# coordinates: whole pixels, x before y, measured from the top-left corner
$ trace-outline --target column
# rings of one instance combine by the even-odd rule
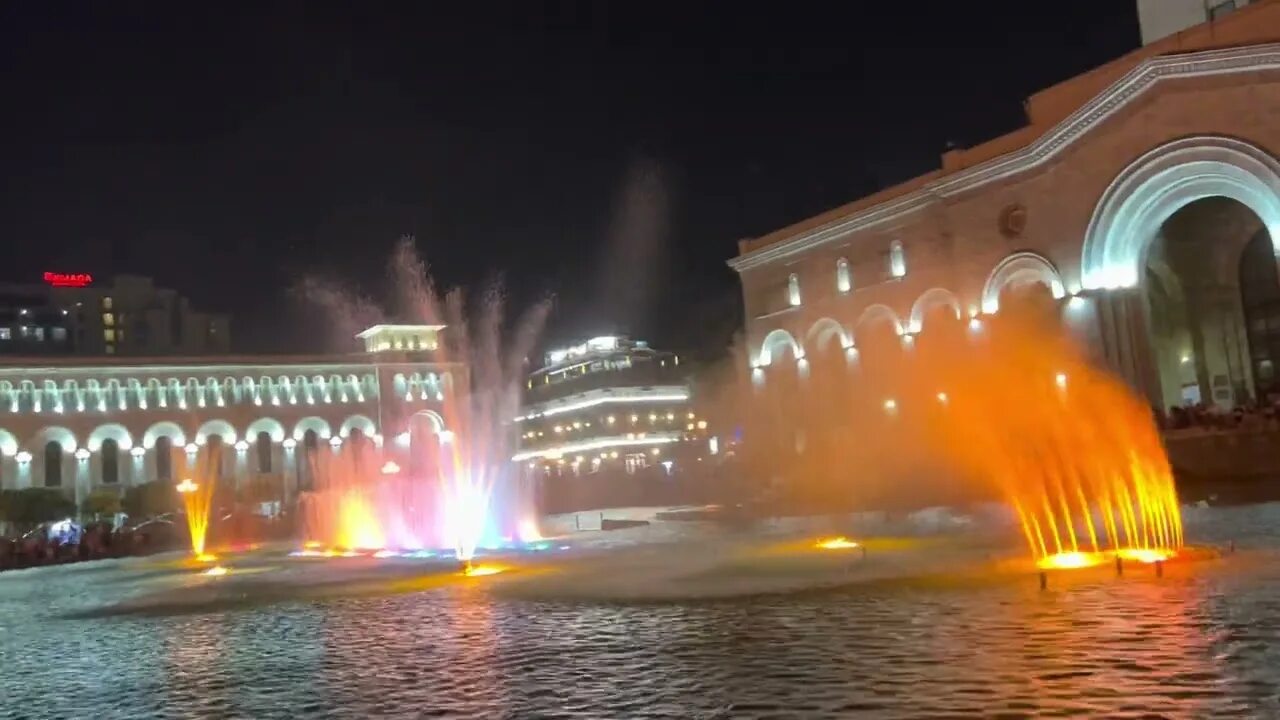
[[[1145,300],[1139,287],[1099,292],[1095,299],[1099,333],[1107,365],[1135,391],[1147,399],[1153,407],[1163,407],[1163,400],[1157,371],[1152,353],[1147,324]]]

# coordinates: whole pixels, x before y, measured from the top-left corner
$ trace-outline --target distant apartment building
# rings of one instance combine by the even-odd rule
[[[38,283],[0,283],[0,355],[158,356],[203,356],[225,354],[230,350],[230,331],[228,315],[199,312],[175,290],[157,287],[150,278],[122,274],[100,284],[91,274],[46,272]]]

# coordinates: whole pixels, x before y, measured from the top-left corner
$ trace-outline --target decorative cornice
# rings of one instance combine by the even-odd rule
[[[1035,169],[1051,160],[1065,148],[1161,81],[1266,70],[1280,70],[1280,42],[1242,47],[1153,57],[1145,60],[1076,111],[1029,144],[1019,149],[925,183],[917,189],[730,260],[729,266],[739,272],[800,253],[855,232],[892,220],[927,206],[936,198],[952,196]]]

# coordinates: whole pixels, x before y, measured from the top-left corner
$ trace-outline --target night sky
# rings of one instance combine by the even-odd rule
[[[1125,53],[1140,44],[1133,1],[1079,0],[1062,3],[1016,2],[677,3],[643,2],[549,3],[6,3],[0,11],[0,76],[3,88],[0,229],[4,251],[0,280],[37,281],[40,271],[145,274],[190,296],[199,308],[232,313],[236,349],[248,352],[318,351],[320,316],[289,291],[307,274],[334,275],[375,294],[383,290],[386,259],[399,236],[413,235],[441,284],[470,286],[501,273],[517,306],[548,292],[556,298],[550,341],[621,329],[675,350],[714,354],[741,323],[738,284],[724,262],[736,253],[736,239],[764,233],[936,167],[946,143],[971,145],[1020,126],[1024,96]]]

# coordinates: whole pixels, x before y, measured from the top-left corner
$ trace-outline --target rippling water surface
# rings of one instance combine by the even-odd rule
[[[86,617],[70,614],[146,592],[152,582],[131,560],[0,574],[0,717],[279,717],[665,718],[1031,716],[1279,717],[1280,713],[1280,506],[1190,511],[1188,534],[1197,543],[1239,541],[1239,554],[1172,570],[1162,580],[1137,570],[1124,578],[1058,579],[1041,593],[1033,578],[956,583],[888,582],[778,595],[628,604],[557,600],[530,601],[498,596],[481,583],[391,596],[289,602],[199,613]]]

